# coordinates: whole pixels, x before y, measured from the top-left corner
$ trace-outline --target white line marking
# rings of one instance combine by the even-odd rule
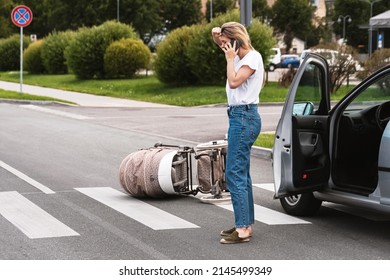
[[[260,222],[270,225],[298,224],[311,224],[311,222],[306,221],[286,214],[276,211],[256,204],[254,205],[255,211],[255,219]],[[253,184],[253,186],[264,189],[268,191],[274,192],[274,183],[263,183],[261,184]],[[233,208],[231,204],[214,204],[220,207],[228,210],[233,211]],[[200,198],[199,194],[196,198]]]
[[[59,221],[39,207],[17,192],[13,191],[9,192],[0,192],[0,214],[13,224],[27,236],[32,239],[41,238],[71,236],[77,236],[79,234],[64,224]]]
[[[254,206],[255,214],[255,219],[260,222],[270,225],[276,225],[297,224],[312,224],[309,222],[280,212],[264,207],[260,206],[256,204]],[[220,207],[228,210],[233,211],[233,209],[232,205],[217,205]]]
[[[253,184],[253,186],[264,189],[264,190],[268,190],[269,191],[274,192],[274,183],[263,183],[261,184]]]
[[[56,193],[49,188],[45,186],[40,183],[29,177],[23,173],[8,165],[2,161],[0,161],[0,166],[26,182],[31,185],[38,189],[47,194],[53,194]]]
[[[78,191],[96,200],[133,219],[155,230],[175,229],[186,228],[200,228],[198,226],[178,217],[130,196],[120,191],[107,187],[98,187],[94,188],[74,188]]]
[[[20,105],[20,107],[29,109],[41,112],[48,113],[56,115],[70,118],[74,119],[83,120],[92,119],[89,117],[77,114],[70,113],[52,109],[41,107],[34,105]]]

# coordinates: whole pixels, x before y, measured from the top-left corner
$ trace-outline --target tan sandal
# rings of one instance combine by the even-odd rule
[[[221,244],[233,244],[240,243],[249,242],[250,240],[249,236],[245,238],[241,238],[236,230],[235,229],[232,233],[224,238],[223,237],[220,241]]]
[[[224,230],[220,232],[220,235],[224,237],[231,235],[236,229],[234,226],[233,228],[232,228],[228,230]]]
[[[236,229],[234,226],[233,228],[232,228],[228,230],[224,230],[220,232],[220,235],[224,237],[231,235]],[[252,237],[252,234],[250,234],[249,237]]]

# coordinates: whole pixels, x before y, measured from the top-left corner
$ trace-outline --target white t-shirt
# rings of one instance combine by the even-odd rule
[[[237,73],[242,66],[246,65],[255,71],[245,82],[235,89],[231,89],[227,80],[226,87],[228,105],[234,105],[259,104],[259,95],[263,84],[264,74],[264,69],[262,57],[260,53],[254,50],[250,50],[241,60],[238,55],[235,56],[234,61],[234,69]]]

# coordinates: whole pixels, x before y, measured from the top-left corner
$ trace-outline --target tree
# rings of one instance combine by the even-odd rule
[[[370,16],[370,0],[335,0],[334,4],[333,29],[336,34],[341,38],[343,33],[343,22],[338,22],[339,16],[345,16],[349,15],[352,19],[352,22],[348,23],[346,21],[346,34],[347,44],[356,47],[360,45],[367,46],[368,40],[368,29],[360,29],[361,24],[367,26]],[[381,0],[383,1],[377,2],[373,6],[373,16],[386,11],[390,9],[390,1]]]
[[[331,81],[330,88],[330,93],[335,93],[343,84],[349,77],[352,74],[356,72],[356,61],[355,59],[356,55],[355,51],[352,47],[345,45],[340,45],[336,43],[328,43],[319,45],[314,49],[312,51],[321,55],[327,59],[329,64],[329,73]]]
[[[161,29],[164,21],[161,17],[161,10],[160,6],[162,5],[161,1],[157,0],[120,0],[120,14],[119,18],[120,22],[125,23],[130,25],[137,31],[142,39],[147,33],[152,34],[158,33]],[[112,19],[116,18],[116,5],[110,9],[112,15],[114,10],[115,17]]]
[[[271,24],[275,29],[278,33],[284,33],[284,42],[286,46],[286,52],[290,49],[292,45],[292,41],[294,37],[298,37],[306,41],[306,37],[309,32],[313,29],[312,24],[313,7],[310,6],[308,0],[277,0],[272,8],[272,12],[273,16]]]
[[[253,18],[258,18],[262,21],[269,19],[270,19],[271,11],[271,9],[269,8],[266,0],[252,0],[252,12]]]
[[[18,5],[26,5],[33,11],[33,21],[25,30],[25,34],[37,34],[38,38],[42,38],[54,31],[76,30],[81,27],[88,27],[97,26],[107,21],[117,19],[117,1],[111,0],[91,0],[87,1],[71,0],[2,0],[0,3],[0,37],[7,37],[11,34],[18,32],[18,27],[14,26],[10,19],[10,15],[13,8]],[[119,22],[131,25],[137,31],[142,39],[147,33],[151,35],[162,32],[160,30],[169,31],[184,25],[190,25],[201,22],[201,0],[119,0]]]
[[[235,8],[236,4],[236,0],[212,0],[212,17],[214,18],[231,10]],[[210,21],[210,0],[208,0],[206,4],[206,14],[205,14],[207,21],[211,22]]]
[[[189,26],[193,24],[199,23],[201,19],[201,0],[160,0],[161,4],[160,8],[161,12],[160,15],[165,22],[164,26],[168,32],[184,25]]]
[[[12,1],[10,0],[4,0],[0,2],[0,38],[5,38],[9,37],[12,33],[12,27],[13,25],[11,20],[10,17],[13,6],[12,5]]]

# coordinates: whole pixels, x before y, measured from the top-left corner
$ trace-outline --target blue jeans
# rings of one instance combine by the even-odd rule
[[[258,110],[257,104],[252,104],[248,105],[228,106],[229,125],[228,134],[228,147],[226,163],[226,175],[227,185],[231,195],[231,200],[233,205],[235,221],[235,228],[247,227],[254,224],[254,205],[252,187],[252,183],[250,173],[250,158],[251,148],[260,133],[261,127],[261,119]]]

